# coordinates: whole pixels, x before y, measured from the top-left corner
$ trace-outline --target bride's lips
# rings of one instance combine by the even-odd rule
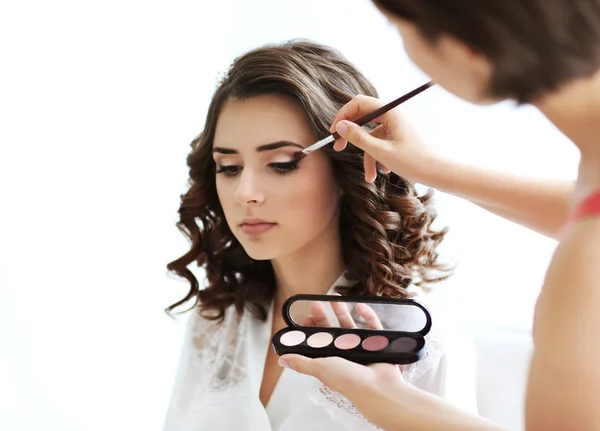
[[[255,236],[260,235],[266,232],[275,226],[276,226],[276,223],[268,220],[260,219],[244,219],[240,224],[240,228],[245,234]]]

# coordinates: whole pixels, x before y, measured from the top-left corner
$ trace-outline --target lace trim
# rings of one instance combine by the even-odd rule
[[[371,422],[345,397],[339,393],[324,385],[320,384],[316,391],[309,393],[309,398],[316,404],[324,408],[324,409],[334,421],[345,425],[350,431],[383,430]]]
[[[401,366],[400,367],[403,377],[407,383],[412,384],[417,381],[438,362],[443,355],[443,347],[441,342],[437,339],[433,339],[431,335],[427,334],[425,338],[427,343],[427,350],[423,358],[415,363]]]
[[[233,308],[226,310],[225,320],[221,323],[205,319],[197,314],[193,317],[194,321],[191,326],[192,336],[192,341],[195,363],[201,368],[203,379],[211,392],[223,392],[239,385],[246,380],[247,367],[245,361],[245,338],[247,325],[243,324],[243,319]]]

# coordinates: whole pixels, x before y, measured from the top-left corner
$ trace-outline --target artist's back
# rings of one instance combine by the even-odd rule
[[[527,430],[561,431],[600,430],[600,411],[598,398],[600,394],[600,277],[600,214],[575,221],[566,229],[549,268],[542,291],[536,307],[534,330],[535,351],[532,362],[527,395]]]

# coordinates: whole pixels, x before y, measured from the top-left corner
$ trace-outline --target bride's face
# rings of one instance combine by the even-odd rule
[[[277,95],[262,95],[243,100],[231,99],[222,106],[217,123],[213,145],[213,157],[216,164],[216,189],[229,227],[250,257],[258,260],[275,259],[292,254],[318,239],[333,231],[337,238],[339,222],[339,208],[340,191],[334,177],[331,161],[322,151],[317,151],[299,162],[294,161],[293,154],[317,141],[308,124],[306,115],[300,103],[288,97]]]

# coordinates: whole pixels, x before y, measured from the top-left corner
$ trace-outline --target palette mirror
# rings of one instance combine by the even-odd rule
[[[373,300],[356,302],[336,301],[332,299],[327,301],[311,300],[295,300],[288,308],[289,317],[293,325],[307,327],[313,326],[324,327],[370,329],[420,333],[427,325],[428,321],[426,313],[419,307],[412,304],[389,303],[373,302]]]

